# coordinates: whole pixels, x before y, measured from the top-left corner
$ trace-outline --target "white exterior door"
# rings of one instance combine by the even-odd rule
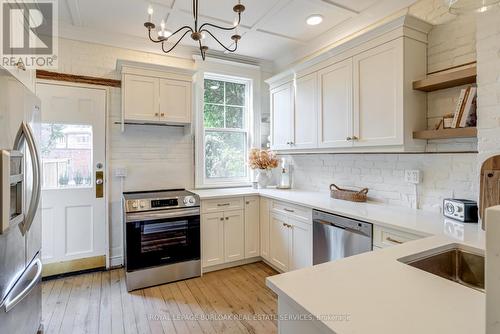
[[[354,68],[354,135],[353,146],[404,145],[403,133],[404,126],[403,113],[404,108],[403,99],[404,78],[403,59],[403,40],[399,39],[369,50],[358,55],[353,58]]]
[[[319,80],[319,131],[318,146],[323,148],[347,147],[352,146],[353,117],[352,119],[352,58],[346,60],[332,65],[320,71],[318,75]]]
[[[271,148],[277,150],[290,149],[293,135],[293,126],[294,122],[293,117],[294,102],[293,95],[293,85],[291,82],[280,86],[271,90],[271,114],[272,120],[271,122],[272,126],[271,135]]]
[[[293,148],[300,149],[315,148],[317,144],[317,73],[313,73],[296,80],[295,104],[294,113],[294,139],[292,145]]]
[[[99,257],[103,259],[106,254],[107,235],[105,189],[105,168],[106,90],[54,84],[37,83],[37,92],[42,102],[42,138],[40,148],[42,159],[42,195],[43,199],[42,214],[42,256],[44,264]]]

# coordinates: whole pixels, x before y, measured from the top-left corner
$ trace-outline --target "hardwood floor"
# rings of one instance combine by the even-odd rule
[[[265,277],[277,274],[272,268],[261,262],[209,273],[201,277],[135,291],[127,293],[123,269],[86,274],[43,282],[42,290],[43,310],[42,320],[46,334],[59,333],[70,334],[87,333],[127,333],[147,334],[166,333],[277,333],[277,324],[275,318],[277,310],[277,299],[275,294],[265,286]]]

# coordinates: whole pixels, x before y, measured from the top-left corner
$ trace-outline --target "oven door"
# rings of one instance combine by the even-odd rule
[[[126,233],[126,265],[127,271],[131,271],[156,266],[200,259],[200,215],[199,208],[165,210],[139,213],[127,214]]]

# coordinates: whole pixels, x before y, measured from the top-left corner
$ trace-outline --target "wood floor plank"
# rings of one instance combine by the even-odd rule
[[[60,292],[57,298],[56,305],[55,305],[53,314],[49,324],[47,328],[45,328],[46,333],[50,334],[54,334],[59,333],[66,311],[66,307],[70,297],[73,284],[73,278],[67,278],[63,280],[63,284]]]
[[[121,299],[124,318],[124,324],[125,334],[138,334],[138,330],[135,317],[134,312],[131,296],[128,291],[126,285],[125,274],[124,270],[119,270],[120,284]]]
[[[99,324],[99,333],[111,333],[111,292],[110,272],[106,271],[101,274],[101,288],[100,301]]]
[[[111,334],[122,334],[125,332],[124,323],[124,319],[122,302],[121,297],[121,291],[119,270],[110,270],[110,295],[111,319]]]
[[[124,269],[119,269],[58,279],[44,282],[42,286],[43,310],[43,323],[47,334],[69,333],[74,334],[110,334],[114,333],[137,334],[212,334],[219,333],[236,334],[240,333],[271,334],[277,333],[277,325],[274,318],[277,308],[277,296],[265,286],[265,278],[278,273],[264,263],[256,263],[205,274],[201,277],[131,292],[127,292]]]

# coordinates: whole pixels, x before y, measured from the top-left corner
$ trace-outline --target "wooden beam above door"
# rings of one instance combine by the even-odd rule
[[[81,83],[95,85],[114,87],[121,87],[121,80],[102,78],[89,76],[77,75],[62,73],[48,71],[42,70],[37,70],[36,75],[37,79],[42,79],[60,81],[77,83]]]

